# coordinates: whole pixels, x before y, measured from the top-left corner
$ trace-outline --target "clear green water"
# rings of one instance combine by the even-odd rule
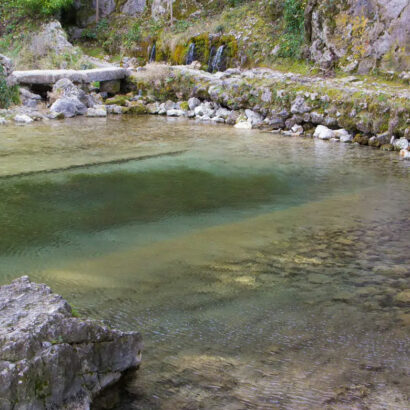
[[[82,119],[23,127],[2,127],[0,137],[0,282],[5,283],[23,274],[50,285],[84,315],[109,321],[113,326],[141,331],[146,345],[141,370],[128,376],[105,400],[117,409],[207,409],[408,408],[410,311],[406,296],[409,289],[410,192],[409,165],[392,155],[366,148],[301,139],[187,121],[142,117],[136,118]]]

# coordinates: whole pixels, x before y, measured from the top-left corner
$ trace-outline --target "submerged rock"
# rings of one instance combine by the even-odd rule
[[[5,410],[18,409],[38,409],[67,408],[88,409],[91,401],[103,388],[117,381],[125,370],[136,367],[140,364],[142,343],[140,334],[135,332],[123,332],[111,329],[95,321],[76,318],[67,302],[60,296],[53,293],[46,285],[33,283],[25,276],[14,281],[9,285],[0,287],[0,408]]]

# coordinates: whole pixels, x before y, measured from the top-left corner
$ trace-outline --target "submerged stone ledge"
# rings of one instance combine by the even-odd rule
[[[129,369],[138,367],[141,361],[142,340],[139,333],[114,330],[96,321],[74,317],[71,307],[62,297],[52,292],[48,286],[31,282],[27,276],[23,276],[10,284],[0,287],[0,406],[1,410],[22,409],[41,409],[62,408],[88,409],[93,398],[99,394],[101,390],[119,380],[123,372]]]

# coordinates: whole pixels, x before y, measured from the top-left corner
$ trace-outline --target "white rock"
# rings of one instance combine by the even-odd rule
[[[252,127],[256,127],[262,124],[263,124],[263,120],[264,120],[262,116],[253,110],[247,109],[245,110],[245,114]]]
[[[200,117],[204,116],[213,117],[215,114],[215,110],[211,108],[211,105],[206,103],[202,104],[201,104],[194,109],[195,115]]]
[[[334,137],[334,132],[330,129],[325,126],[321,125],[318,125],[315,130],[314,135],[315,138],[318,138],[324,140],[329,140]]]
[[[218,123],[225,123],[225,119],[224,118],[215,116],[215,118],[214,116],[211,120]]]
[[[348,143],[353,141],[353,137],[347,130],[343,129],[338,129],[340,130],[333,130],[333,137],[339,139],[340,139],[341,142]]]
[[[148,111],[149,114],[158,114],[160,105],[158,102],[154,102],[154,103],[147,104],[146,107]]]
[[[4,125],[8,122],[7,121],[5,118],[1,117],[0,118],[0,125]]]
[[[341,135],[339,139],[340,139],[341,142],[345,143],[349,143],[353,142],[353,136],[350,134],[346,134],[348,135]]]
[[[240,129],[252,129],[252,123],[248,121],[238,121],[240,122],[236,123],[234,127]]]
[[[200,103],[201,103],[199,99],[195,97],[193,97],[188,100],[188,104],[189,108],[191,111],[195,109],[196,107],[200,105]]]
[[[87,111],[86,116],[89,117],[106,117],[107,115],[107,111],[105,106],[103,106],[99,105],[101,106],[96,106],[92,108],[88,108]]]
[[[304,132],[304,130],[302,126],[297,124],[295,124],[291,129],[291,130],[293,134],[302,135]]]
[[[164,107],[166,111],[173,109],[178,109],[178,107],[176,103],[170,100],[169,100],[164,103]]]
[[[123,112],[123,108],[121,106],[117,105],[107,105],[106,108],[107,113],[114,114],[122,114]]]
[[[404,159],[406,160],[410,160],[410,151],[402,149],[400,152],[400,156]]]
[[[202,104],[200,105],[195,107],[194,110],[195,116],[203,116],[204,114],[204,108]]]
[[[14,121],[18,123],[23,123],[27,124],[33,122],[33,119],[27,115],[25,114],[19,114],[14,117]]]
[[[400,150],[407,150],[409,147],[409,141],[405,138],[402,138],[394,140],[393,144],[395,148],[395,149]]]
[[[226,119],[230,116],[231,112],[231,111],[225,108],[221,107],[215,112],[215,116],[218,117],[223,118],[221,119]]]
[[[182,110],[178,109],[169,109],[171,110],[167,110],[166,115],[172,117],[180,117],[184,115],[186,113]]]
[[[167,111],[166,106],[165,108],[165,103],[163,103],[161,104],[160,105],[158,110],[158,114],[161,115],[166,115]]]

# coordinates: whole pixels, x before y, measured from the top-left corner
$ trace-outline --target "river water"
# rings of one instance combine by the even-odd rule
[[[45,282],[66,298],[84,316],[105,320],[115,327],[142,332],[145,346],[142,366],[96,404],[94,408],[139,409],[380,409],[409,409],[410,273],[410,203],[409,164],[399,160],[396,153],[385,153],[369,148],[272,134],[184,120],[147,117],[119,118],[79,119],[22,126],[9,126],[0,128],[0,283],[6,283],[26,273],[35,281]]]

